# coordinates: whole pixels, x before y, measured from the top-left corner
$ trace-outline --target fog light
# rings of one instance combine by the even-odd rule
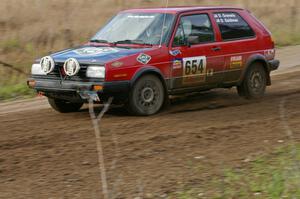
[[[93,88],[94,91],[99,91],[103,90],[103,86],[101,85],[94,85]]]
[[[36,84],[36,81],[34,80],[29,80],[28,79],[27,84],[30,88],[34,88]]]

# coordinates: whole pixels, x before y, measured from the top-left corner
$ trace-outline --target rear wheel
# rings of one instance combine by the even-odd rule
[[[77,112],[75,111],[77,111],[82,107],[83,103],[75,103],[59,99],[48,98],[48,101],[52,108],[57,111],[61,113]]]
[[[267,81],[267,75],[265,70],[262,64],[258,63],[254,63],[249,69],[247,72],[241,85],[237,86],[237,90],[239,95],[248,99],[255,99],[263,97],[265,93]]]
[[[158,112],[162,106],[164,102],[165,95],[164,90],[162,83],[159,78],[153,75],[146,75],[142,77],[135,83],[135,84],[130,92],[128,105],[127,105],[129,112],[135,115],[152,115]]]

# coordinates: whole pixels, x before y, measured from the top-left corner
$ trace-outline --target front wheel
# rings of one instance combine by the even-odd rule
[[[145,116],[152,115],[158,112],[161,108],[164,102],[165,96],[165,94],[163,86],[161,80],[157,77],[153,75],[146,75],[142,77],[134,84],[134,85],[130,93],[127,107],[128,107],[129,112],[135,115],[143,115]]]
[[[82,107],[83,103],[75,103],[59,99],[48,98],[48,101],[51,107],[55,110],[61,113],[77,112],[75,111],[77,111]]]
[[[251,66],[247,72],[241,85],[237,86],[238,94],[243,97],[247,99],[255,99],[263,97],[265,93],[267,81],[267,75],[265,70],[262,64],[258,63],[256,63]]]

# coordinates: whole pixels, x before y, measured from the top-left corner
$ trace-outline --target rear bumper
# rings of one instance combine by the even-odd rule
[[[69,81],[65,81],[50,79],[43,79],[29,78],[27,83],[30,87],[38,92],[40,92],[49,97],[58,98],[64,99],[72,101],[87,101],[81,97],[81,93],[88,92],[92,92],[98,94],[99,98],[105,98],[109,96],[117,97],[121,97],[123,98],[128,95],[129,90],[130,86],[130,81],[126,81],[104,82],[89,82]],[[94,86],[100,86],[103,88],[100,90],[93,90]],[[29,82],[35,82],[32,84]]]
[[[277,70],[279,68],[280,62],[279,60],[270,60],[272,61],[268,61],[269,69],[271,71]]]

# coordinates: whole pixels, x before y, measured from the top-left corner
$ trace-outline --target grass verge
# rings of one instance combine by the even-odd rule
[[[290,146],[282,148],[268,155],[262,156],[251,162],[243,168],[236,169],[232,168],[226,169],[223,174],[223,177],[214,179],[206,183],[206,185],[200,189],[196,188],[187,189],[184,191],[176,193],[173,197],[180,199],[190,199],[205,198],[224,199],[235,198],[244,199],[253,198],[266,199],[264,198],[273,199],[279,199],[284,198],[293,199],[300,198],[300,144],[296,146]]]
[[[35,93],[34,92],[31,88],[30,90],[26,84],[27,83],[16,83],[18,84],[5,85],[0,87],[0,101],[3,100],[19,98],[33,97]]]

